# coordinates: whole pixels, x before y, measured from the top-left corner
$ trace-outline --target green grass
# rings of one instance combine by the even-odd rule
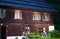
[[[29,38],[32,39],[60,39],[60,38]]]

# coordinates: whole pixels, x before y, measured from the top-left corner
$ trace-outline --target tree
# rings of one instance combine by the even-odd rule
[[[54,13],[53,17],[54,19],[55,29],[60,31],[60,0],[46,0],[47,3],[53,7],[59,12],[55,13]]]

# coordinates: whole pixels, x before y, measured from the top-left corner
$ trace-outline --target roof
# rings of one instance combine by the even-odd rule
[[[55,12],[57,11],[46,3],[45,2],[44,0],[39,0],[41,1],[37,0],[38,1],[34,0],[33,1],[31,0],[32,1],[28,0],[24,1],[25,0],[0,0],[0,5],[3,6],[7,6],[17,8],[27,9],[34,10],[46,11],[51,12]]]

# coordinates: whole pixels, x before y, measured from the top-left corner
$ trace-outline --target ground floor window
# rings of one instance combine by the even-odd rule
[[[39,33],[43,33],[43,28],[39,28]]]

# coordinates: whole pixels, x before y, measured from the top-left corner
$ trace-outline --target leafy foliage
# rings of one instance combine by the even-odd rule
[[[32,39],[60,39],[60,38],[29,38]]]
[[[37,31],[36,30],[35,35],[40,35],[39,31]]]
[[[50,36],[53,38],[60,38],[60,32],[56,30],[54,30],[50,32]]]
[[[35,35],[35,32],[30,32],[31,37],[32,36]]]
[[[48,4],[55,8],[58,12],[53,14],[53,17],[55,25],[55,29],[60,31],[60,0],[45,0]]]
[[[41,34],[37,31],[35,32],[30,32],[31,37],[33,35],[39,35]]]

